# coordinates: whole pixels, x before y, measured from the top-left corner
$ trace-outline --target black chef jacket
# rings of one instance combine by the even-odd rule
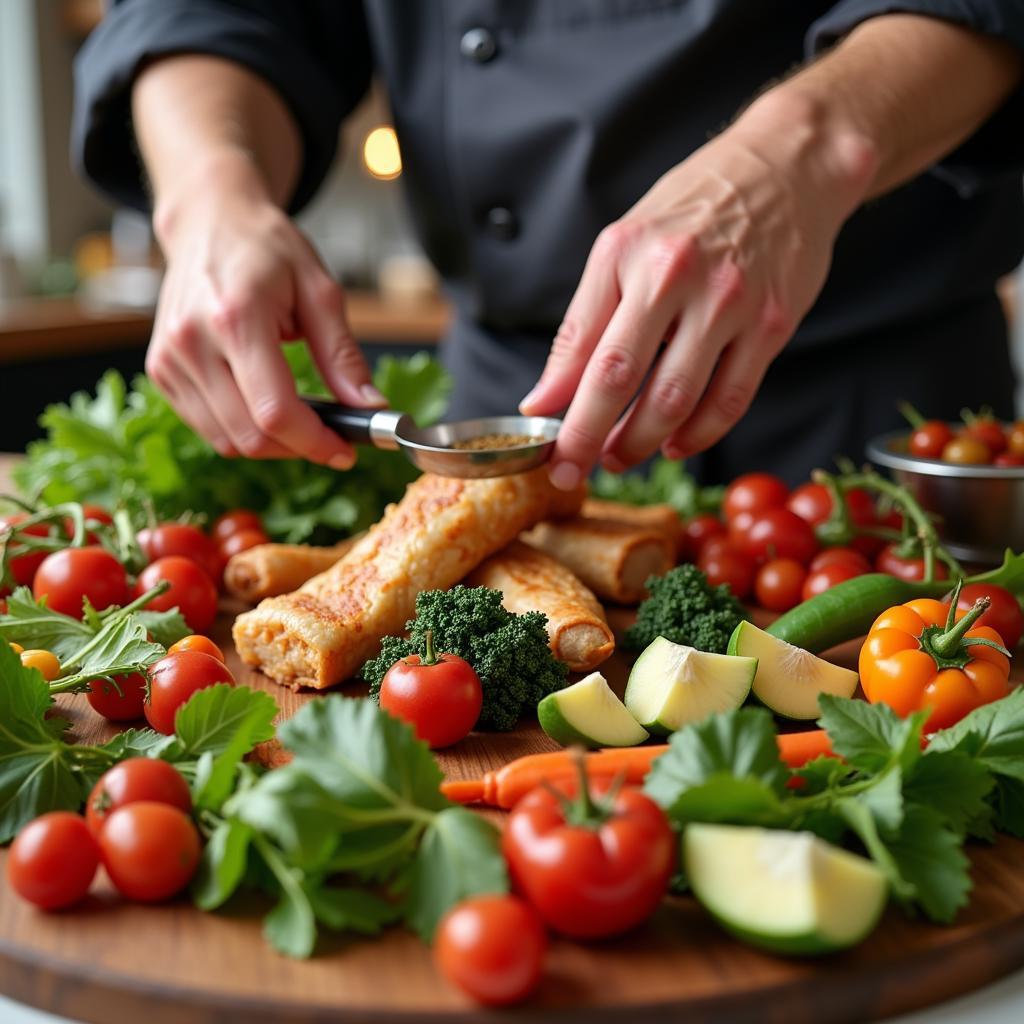
[[[419,239],[443,278],[458,313],[442,351],[456,378],[454,415],[508,412],[533,384],[598,231],[623,214],[663,173],[698,148],[762,88],[869,17],[900,10],[943,18],[1007,40],[1024,51],[1024,0],[786,0],[366,0],[122,0],[89,38],[77,62],[73,152],[84,172],[120,201],[144,207],[146,198],[130,129],[130,86],[142,63],[162,54],[188,51],[215,54],[244,64],[275,86],[293,111],[304,141],[304,163],[291,206],[298,209],[315,192],[335,154],[341,121],[362,97],[375,70],[386,82],[403,156],[403,182]],[[796,480],[840,452],[859,458],[868,435],[898,424],[895,401],[906,396],[930,415],[955,417],[962,405],[990,404],[1009,414],[1013,387],[1005,328],[993,286],[1024,254],[1024,93],[1021,89],[957,151],[921,177],[854,213],[840,233],[827,283],[738,428],[695,464],[706,478],[723,479],[750,468],[770,468]]]

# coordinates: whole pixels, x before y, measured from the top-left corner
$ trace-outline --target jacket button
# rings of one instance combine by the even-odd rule
[[[497,42],[492,32],[485,28],[477,27],[466,31],[460,39],[460,51],[462,56],[477,63],[485,63],[493,58],[497,51]]]
[[[486,230],[493,238],[503,241],[513,240],[519,234],[519,222],[514,213],[506,207],[493,207],[486,212],[485,219]]]

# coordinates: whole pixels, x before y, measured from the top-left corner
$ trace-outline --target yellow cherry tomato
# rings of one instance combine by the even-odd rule
[[[39,649],[31,649],[20,652],[20,656],[23,666],[37,669],[48,682],[56,679],[60,673],[60,663],[56,656],[51,652]]]

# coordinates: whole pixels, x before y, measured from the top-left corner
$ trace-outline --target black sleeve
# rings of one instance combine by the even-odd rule
[[[72,127],[72,156],[77,168],[118,201],[143,209],[148,203],[131,123],[131,89],[135,76],[149,60],[163,55],[188,52],[214,55],[238,62],[262,77],[278,91],[294,115],[303,139],[303,165],[290,207],[297,210],[314,195],[335,155],[342,118],[359,102],[368,87],[371,70],[371,52],[361,3],[350,0],[119,0],[85,43],[75,63],[75,99]]]
[[[865,20],[880,15],[895,13],[909,13],[939,18],[1003,40],[1024,52],[1024,0],[851,0],[842,0],[812,26],[807,36],[807,51],[812,55],[824,50]],[[962,194],[968,195],[1009,177],[1019,177],[1024,169],[1024,85],[1021,85],[974,134],[931,170],[934,174],[951,184]]]

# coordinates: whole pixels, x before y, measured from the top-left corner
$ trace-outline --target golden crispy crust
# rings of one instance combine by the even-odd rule
[[[375,654],[382,636],[399,632],[414,611],[415,597],[422,590],[450,588],[488,556],[514,539],[518,533],[545,517],[554,506],[571,514],[573,499],[553,490],[543,467],[526,474],[483,480],[460,480],[426,474],[410,485],[400,503],[388,507],[384,517],[333,566],[310,580],[294,593],[265,599],[257,608],[238,617],[232,633],[241,658],[284,685],[326,688],[355,674],[366,659]],[[576,495],[574,507],[578,510],[582,495]]]
[[[595,596],[569,569],[552,557],[517,541],[491,556],[466,578],[467,585],[493,588],[502,591],[504,608],[516,613],[534,610],[542,612],[548,617],[549,645],[556,658],[566,662],[573,671],[590,671],[609,657],[614,649],[614,637],[607,624],[603,609]]]
[[[326,547],[269,543],[255,546],[234,556],[228,561],[224,574],[224,584],[230,593],[250,603],[254,603],[266,597],[275,596],[293,591],[317,574],[331,567],[354,545],[356,539],[348,539],[334,546]]]

